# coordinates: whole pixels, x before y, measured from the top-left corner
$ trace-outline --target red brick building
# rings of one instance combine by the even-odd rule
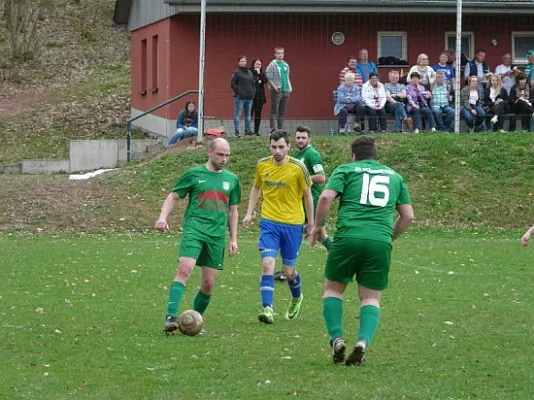
[[[338,84],[338,73],[346,64],[348,55],[356,55],[361,47],[369,49],[369,58],[377,63],[380,57],[394,56],[408,60],[409,66],[379,66],[381,79],[386,81],[389,70],[404,68],[405,73],[414,64],[419,53],[427,53],[433,65],[443,49],[454,47],[456,24],[456,0],[377,0],[370,2],[363,0],[255,0],[241,1],[207,0],[205,78],[205,110],[206,126],[231,125],[233,106],[230,78],[239,55],[246,55],[250,61],[258,56],[267,65],[273,57],[273,47],[283,46],[290,66],[293,91],[286,114],[287,130],[299,123],[306,123],[316,130],[326,132],[334,125],[332,92]],[[198,72],[200,0],[117,0],[114,19],[116,24],[127,25],[131,32],[132,74],[132,115],[136,115],[185,91],[198,88]],[[486,60],[493,71],[501,62],[502,53],[510,52],[516,64],[526,64],[525,51],[534,48],[534,0],[498,0],[492,1],[464,0],[463,31],[463,52],[471,59],[476,49],[483,48],[487,52]],[[184,98],[138,121],[139,127],[168,137],[174,130],[176,115],[186,102]],[[264,109],[264,118],[268,117],[269,101]]]

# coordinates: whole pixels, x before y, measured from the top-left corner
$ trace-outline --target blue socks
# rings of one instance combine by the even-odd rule
[[[288,284],[292,295],[294,299],[299,299],[301,296],[301,281],[300,274],[297,274],[294,280],[290,282],[288,279]]]
[[[262,300],[263,308],[268,306],[272,307],[274,294],[274,275],[262,275],[260,282],[260,292]]]

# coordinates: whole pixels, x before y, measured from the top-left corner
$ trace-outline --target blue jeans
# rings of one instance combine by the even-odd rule
[[[486,112],[479,106],[471,106],[476,112],[476,118],[468,108],[462,107],[461,111],[461,115],[465,120],[468,128],[473,128],[477,131],[486,129],[485,122]]]
[[[392,103],[388,102],[385,106],[386,112],[394,116],[395,118],[395,131],[401,131],[403,122],[407,117],[406,111],[403,103],[399,102]]]
[[[435,128],[435,123],[432,111],[427,107],[420,107],[419,109],[415,108],[411,108],[410,114],[413,118],[414,124],[414,129],[421,129],[421,114],[425,117],[427,121],[427,129]]]
[[[251,127],[251,114],[253,99],[242,99],[234,98],[235,111],[234,114],[234,126],[235,132],[239,132],[240,120],[240,116],[244,108],[245,120],[245,132],[252,132]]]
[[[432,106],[432,110],[434,117],[438,130],[443,131],[448,131],[450,132],[454,131],[454,108],[449,105],[443,106]],[[442,114],[446,114],[444,121]]]
[[[186,128],[178,128],[175,133],[171,136],[167,145],[168,146],[170,146],[181,140],[198,135],[198,129],[193,127],[188,127]]]

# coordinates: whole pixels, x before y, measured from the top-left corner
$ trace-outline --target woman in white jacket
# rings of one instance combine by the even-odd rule
[[[366,110],[369,116],[369,132],[377,132],[377,116],[379,119],[381,132],[387,132],[387,119],[385,107],[387,98],[385,89],[383,84],[378,81],[378,75],[374,72],[369,75],[369,79],[362,87],[362,99],[365,105]]]
[[[411,67],[407,76],[407,81],[410,82],[411,80],[411,74],[414,72],[418,72],[420,76],[420,83],[428,90],[430,90],[430,86],[434,84],[436,78],[436,74],[432,67],[429,66],[429,59],[427,54],[421,53],[417,58],[417,65]]]

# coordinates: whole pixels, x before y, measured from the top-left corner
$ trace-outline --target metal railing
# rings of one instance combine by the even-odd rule
[[[193,94],[197,94],[200,92],[197,90],[189,90],[176,96],[144,112],[137,116],[127,120],[126,125],[127,154],[127,162],[130,163],[131,159],[131,127],[133,122],[167,105],[188,95]]]

